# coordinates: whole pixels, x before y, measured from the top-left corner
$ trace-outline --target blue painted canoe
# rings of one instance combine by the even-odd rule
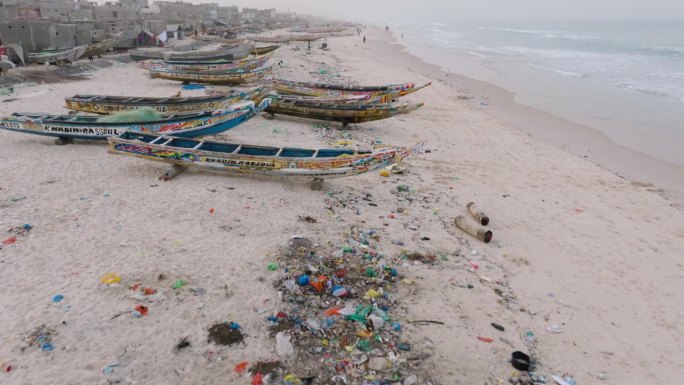
[[[9,116],[0,118],[0,128],[18,132],[69,139],[104,140],[111,136],[117,136],[124,132],[129,131],[156,133],[178,137],[198,137],[217,134],[235,127],[260,113],[270,104],[271,100],[266,98],[257,106],[253,101],[246,101],[234,104],[228,109],[187,114],[180,114],[165,116],[159,120],[135,122],[125,122],[107,123],[98,121],[103,117],[97,116],[85,116],[15,113]]]

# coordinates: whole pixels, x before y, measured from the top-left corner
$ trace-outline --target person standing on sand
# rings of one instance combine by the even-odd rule
[[[363,40],[364,45],[366,42],[366,38],[364,35]]]

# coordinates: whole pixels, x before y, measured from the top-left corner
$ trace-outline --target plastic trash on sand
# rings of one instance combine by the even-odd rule
[[[187,85],[183,85],[182,88],[184,90],[198,90],[205,89],[205,87],[203,85],[199,84],[185,84]]]
[[[283,357],[287,357],[291,356],[295,354],[294,348],[290,341],[291,337],[283,332],[278,332],[276,335],[276,351],[279,356]]]
[[[111,272],[107,273],[100,278],[100,281],[104,284],[110,285],[121,282],[121,277],[115,273]]]

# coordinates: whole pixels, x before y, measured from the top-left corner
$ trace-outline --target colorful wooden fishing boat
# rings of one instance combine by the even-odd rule
[[[256,42],[267,43],[285,43],[293,41],[315,41],[321,39],[326,36],[321,35],[307,34],[306,35],[302,34],[280,35],[270,37],[260,36],[248,36],[247,38],[252,41]]]
[[[255,100],[262,97],[265,91],[265,87],[255,87],[245,90],[227,92],[217,96],[195,97],[178,97],[164,98],[96,95],[77,95],[65,99],[65,107],[68,109],[104,115],[147,108],[152,108],[161,114],[193,113],[225,109],[242,100]]]
[[[348,105],[353,105],[368,104],[372,102],[371,96],[368,94],[334,96],[324,96],[316,97],[284,94],[279,94],[276,92],[269,92],[268,97],[274,100],[285,102],[301,102],[310,104],[329,105],[337,105],[341,106]]]
[[[158,50],[134,49],[136,50],[129,50],[128,52],[130,59],[135,61],[158,60],[163,60],[166,51]]]
[[[226,45],[234,45],[244,41],[244,39],[237,38],[233,39],[221,38],[223,37],[206,35],[207,36],[202,36],[192,37],[194,40],[207,42],[212,43],[218,43]]]
[[[288,94],[306,96],[324,97],[331,96],[358,95],[369,95],[369,102],[376,102],[379,100],[383,102],[388,102],[400,97],[416,92],[431,85],[431,83],[427,83],[418,87],[413,83],[392,84],[379,86],[365,86],[339,85],[320,83],[303,82],[280,79],[273,79],[273,88],[281,94]]]
[[[168,53],[163,56],[164,61],[168,64],[190,64],[210,62],[215,63],[225,63],[243,59],[251,54],[254,48],[254,44],[244,44],[233,47],[222,47],[213,51],[195,51],[180,53]]]
[[[0,128],[12,131],[40,135],[56,137],[63,139],[96,139],[103,140],[110,136],[118,135],[126,131],[151,132],[157,132],[180,137],[197,137],[221,133],[242,123],[261,112],[270,103],[270,99],[264,99],[258,107],[251,100],[238,103],[225,110],[208,111],[199,113],[170,115],[157,120],[136,122],[102,122],[103,117],[98,116],[58,115],[22,113],[15,113],[10,116],[0,118]]]
[[[261,55],[269,53],[274,51],[280,47],[280,45],[268,45],[270,46],[259,47],[255,47],[253,51],[252,50],[252,54],[257,55]]]
[[[72,63],[79,59],[86,51],[86,46],[78,46],[73,48],[65,50],[33,52],[28,53],[27,60],[30,63],[36,63],[40,64],[49,63]]]
[[[106,52],[110,49],[114,48],[119,42],[120,38],[112,38],[104,40],[103,41],[87,45],[86,50],[81,57],[88,58],[101,55]]]
[[[324,97],[314,97],[294,95],[283,95],[272,91],[264,94],[263,97],[267,97],[271,99],[286,102],[304,102],[312,104],[327,105],[354,105],[367,104],[370,100],[370,95],[348,95]],[[219,89],[206,89],[205,94],[212,96],[222,96],[230,94]]]
[[[151,60],[143,61],[138,64],[139,68],[150,69],[154,68],[175,71],[221,71],[239,69],[251,70],[263,66],[272,57],[273,53],[269,53],[252,58],[225,63],[213,63],[209,62],[205,63],[181,64],[168,64],[162,60]]]
[[[272,66],[263,66],[253,70],[241,70],[233,72],[223,71],[175,71],[156,69],[151,69],[150,72],[151,77],[186,82],[194,82],[216,84],[236,84],[254,81],[262,78],[271,73]]]
[[[271,147],[170,137],[162,135],[149,133],[126,132],[114,137],[109,137],[109,152],[115,154],[124,154],[186,167],[190,166],[202,169],[237,174],[261,174],[270,176],[328,178],[335,178],[360,174],[400,161],[410,155],[421,151],[424,143],[419,143],[409,148],[389,147],[391,146],[376,147],[369,151],[361,151],[357,149],[312,149],[289,147]]]
[[[412,104],[404,103],[388,103],[372,104],[350,105],[325,105],[314,102],[302,101],[286,101],[274,99],[266,111],[273,116],[278,114],[310,119],[340,122],[345,126],[351,123],[361,123],[389,118],[397,115],[411,112],[423,106],[423,103]]]

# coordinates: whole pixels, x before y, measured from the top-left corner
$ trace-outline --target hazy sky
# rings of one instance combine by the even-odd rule
[[[446,22],[461,19],[607,19],[638,18],[684,18],[684,0],[215,0],[222,4],[234,4],[240,7],[275,8],[280,11],[292,10],[296,12],[330,16],[344,19],[374,22],[419,21],[437,21]]]

